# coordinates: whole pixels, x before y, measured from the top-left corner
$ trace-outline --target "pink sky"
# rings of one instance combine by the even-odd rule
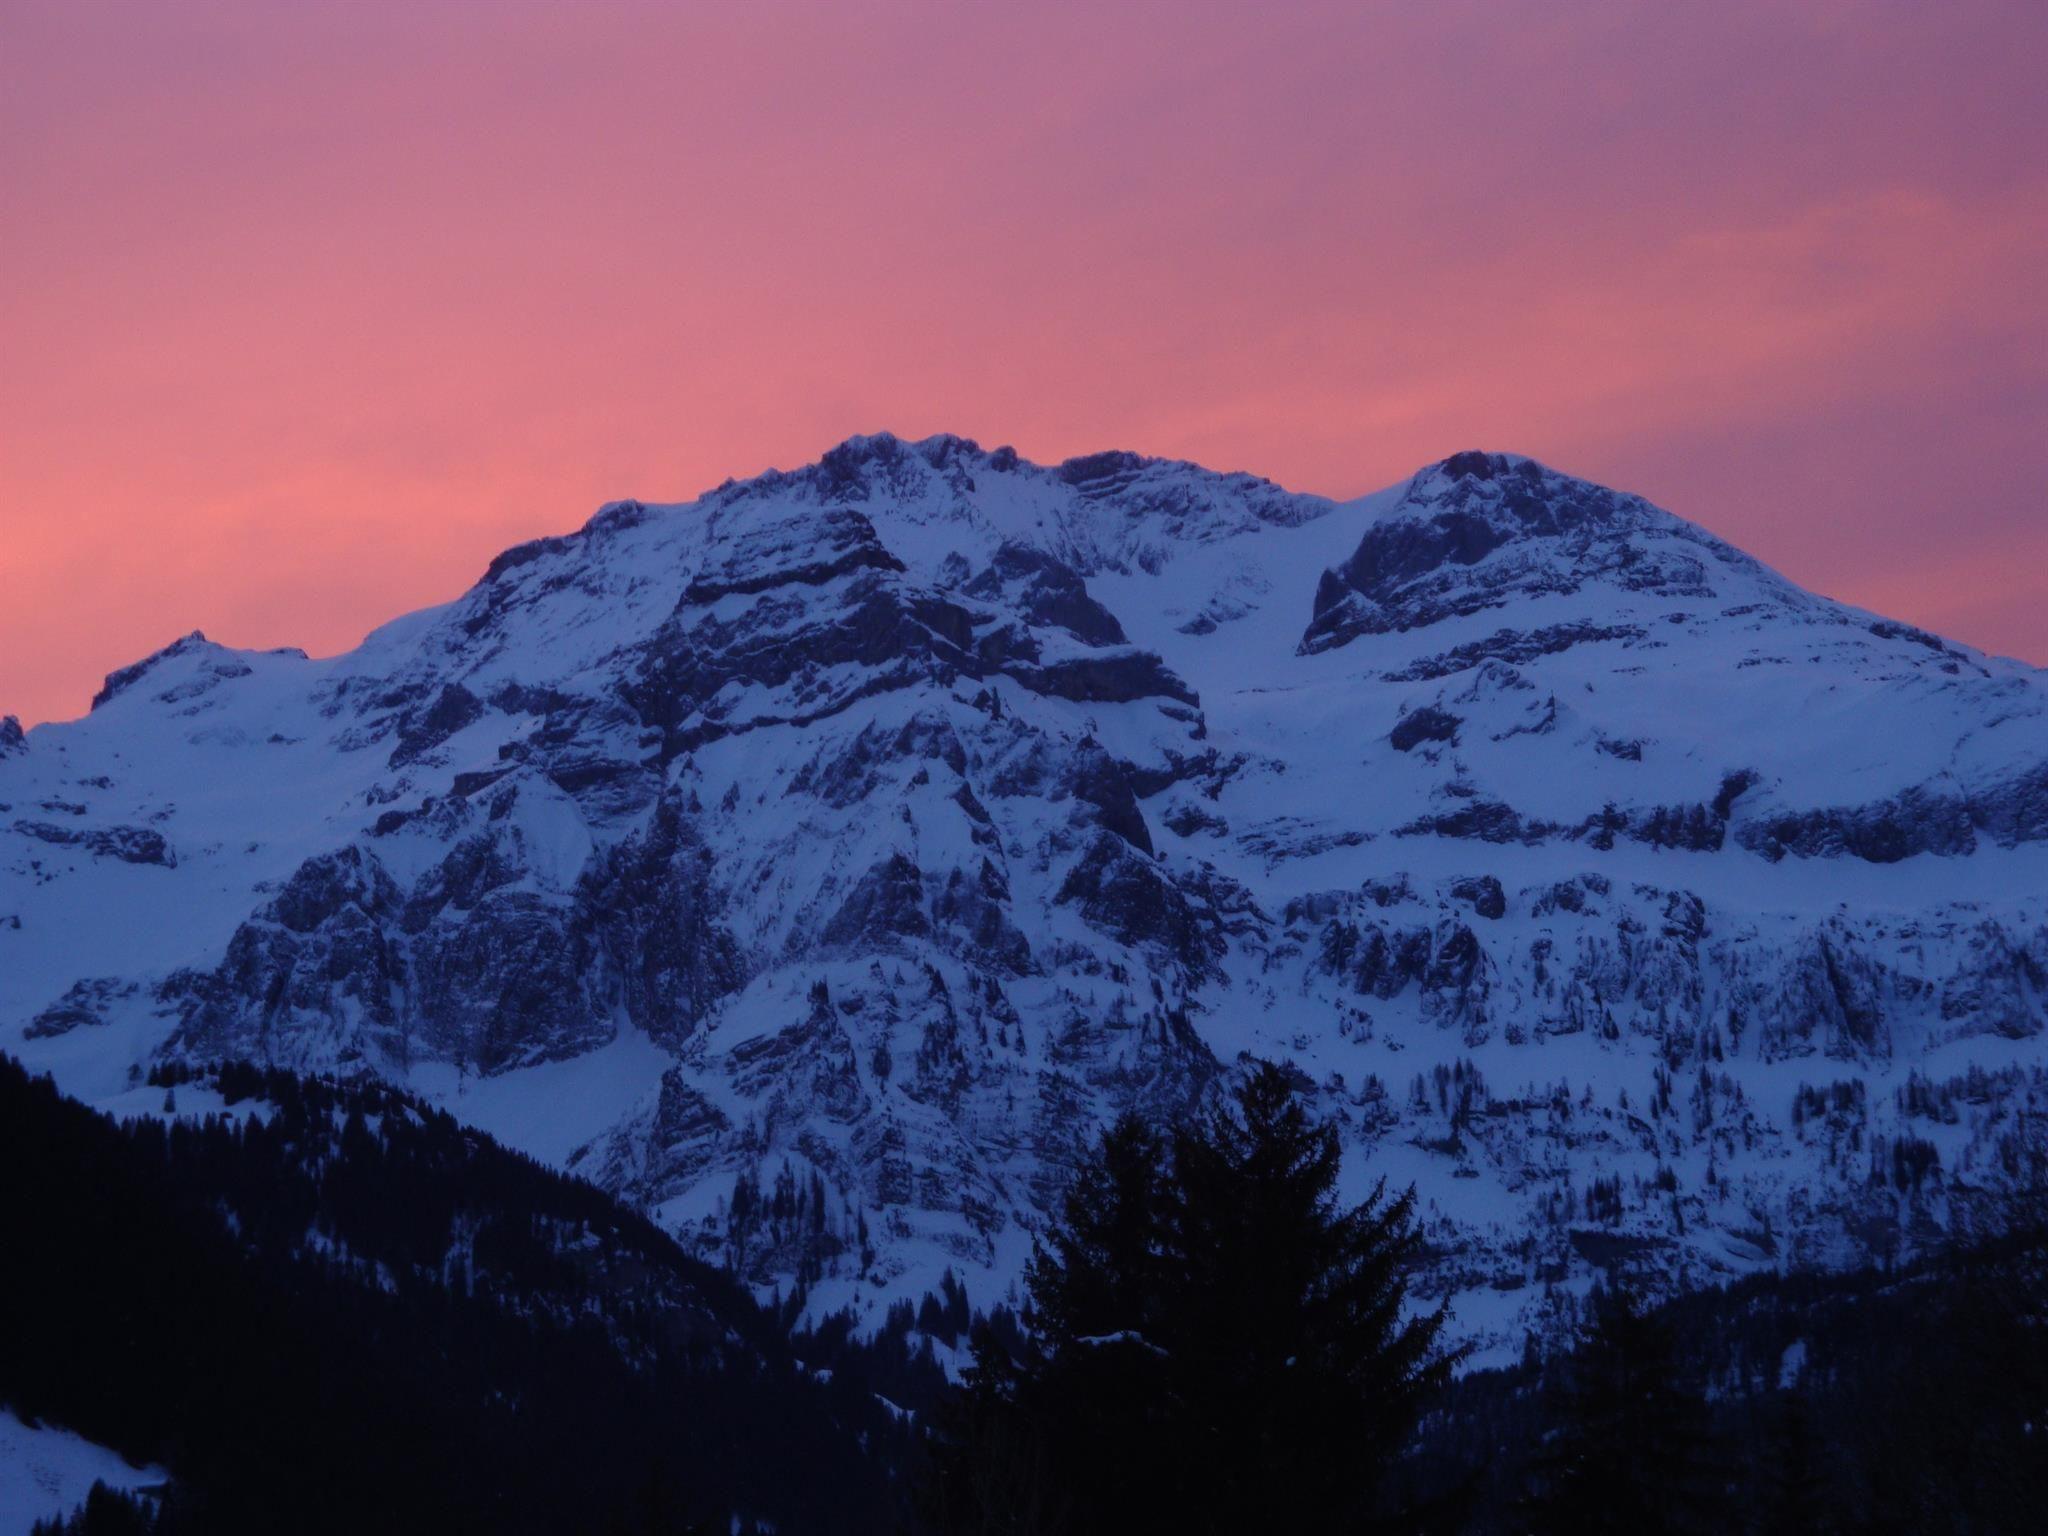
[[[1355,495],[1465,446],[1520,450],[1691,515],[1812,587],[2035,662],[2048,662],[2048,9],[2040,0],[1719,4],[1145,4],[643,3],[0,0],[0,708],[31,722],[81,713],[102,674],[197,626],[228,644],[343,650],[388,616],[459,593],[506,544],[575,526],[607,498],[683,499],[728,476],[805,462],[853,431],[960,432],[1046,460],[1113,445],[1259,471],[1295,488]]]

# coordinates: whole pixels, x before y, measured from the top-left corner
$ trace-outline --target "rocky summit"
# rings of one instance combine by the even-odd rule
[[[2048,674],[1808,593],[1686,520],[1511,454],[1460,453],[1383,492],[1341,504],[1191,465],[1110,452],[1046,468],[963,439],[877,436],[680,505],[612,504],[577,532],[507,550],[458,601],[390,623],[342,657],[234,650],[193,634],[110,677],[85,718],[26,731],[0,721],[0,1045],[87,1099],[117,1107],[154,1062],[235,1058],[379,1074],[641,1205],[697,1252],[821,1308],[876,1309],[957,1273],[983,1305],[1010,1295],[1036,1228],[1103,1124],[1124,1110],[1173,1117],[1260,1057],[1282,1061],[1348,1139],[1351,1181],[1417,1186],[1431,1247],[1421,1292],[1444,1297],[1481,1359],[1515,1353],[1567,1288],[1617,1268],[1669,1290],[1764,1267],[1842,1266],[1996,1229],[2009,1191],[2042,1179],[2048,1137]]]

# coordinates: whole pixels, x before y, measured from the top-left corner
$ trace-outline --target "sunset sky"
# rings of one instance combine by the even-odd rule
[[[2048,5],[2036,0],[1713,3],[824,4],[367,0],[0,0],[0,709],[32,722],[82,713],[101,675],[196,627],[229,644],[343,650],[386,617],[458,594],[505,544],[575,526],[606,498],[684,499],[728,476],[802,463],[854,431],[958,432],[1044,460],[1110,446],[1189,458],[1339,497],[1374,489],[1460,447],[1510,449],[1649,495],[1820,590],[2040,664],[2048,659]]]

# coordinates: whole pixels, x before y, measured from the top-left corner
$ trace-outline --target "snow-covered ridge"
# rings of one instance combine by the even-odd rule
[[[675,506],[615,502],[577,532],[508,550],[455,602],[389,624],[341,658],[236,651],[191,636],[116,675],[84,721],[0,733],[0,1044],[100,1098],[158,1053],[236,1054],[389,1073],[638,1199],[765,1285],[802,1277],[823,1305],[929,1287],[949,1264],[997,1295],[1094,1128],[1127,1106],[1170,1115],[1250,1052],[1289,1059],[1374,1165],[1423,1187],[1444,1284],[1480,1335],[1541,1318],[1541,1284],[1620,1257],[1677,1281],[1762,1262],[1836,1259],[1978,1221],[2043,1157],[2041,1032],[2048,973],[2048,691],[2043,674],[1805,592],[1691,522],[1513,455],[1460,453],[1377,495],[1339,504],[1243,476],[1115,452],[1044,468],[961,439],[880,436]],[[771,1185],[785,1166],[830,1205],[792,1226],[732,1205],[737,1180]]]

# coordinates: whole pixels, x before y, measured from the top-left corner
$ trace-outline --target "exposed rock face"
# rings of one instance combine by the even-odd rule
[[[1402,716],[1389,734],[1390,744],[1398,751],[1406,752],[1425,742],[1447,742],[1455,744],[1461,720],[1457,716],[1433,707],[1425,706]]]
[[[165,982],[161,996],[180,1011],[179,1049],[199,1057],[258,1056],[306,1065],[331,1060],[401,1066],[417,1059],[444,1060],[485,1073],[578,1055],[612,1039],[621,1016],[662,1044],[678,1045],[743,978],[738,946],[718,924],[707,853],[696,840],[685,810],[664,800],[643,830],[588,861],[568,888],[553,887],[533,864],[513,785],[486,812],[486,827],[461,838],[404,890],[374,853],[359,845],[304,862],[269,904],[236,931],[223,964],[207,972],[181,972]]]
[[[1873,945],[1872,934],[1838,918],[1764,924],[1714,912],[1695,894],[1643,886],[1619,892],[1602,877],[1590,874],[1508,895],[1492,880],[1453,879],[1435,897],[1410,890],[1330,893],[1299,899],[1286,911],[1287,940],[1311,958],[1310,968],[1382,1003],[1412,997],[1424,1020],[1480,1022],[1488,997],[1518,1043],[1593,1029],[1610,1040],[1639,1036],[1672,1066],[1742,1050],[1767,1061],[1821,1055],[1860,1065],[1890,1057],[1906,1032],[1943,1044],[1973,1033],[2040,1035],[2040,1012],[2024,1020],[2017,1005],[2041,967],[2048,930],[2020,936],[1976,918],[1967,905],[1940,910]],[[1500,929],[1475,928],[1461,919],[1461,904]]]
[[[245,654],[210,642],[202,632],[195,630],[145,659],[109,674],[90,705],[95,710],[162,670],[179,674],[154,696],[160,704],[181,704],[207,693],[220,684],[248,676],[253,669]],[[303,660],[306,654],[297,648],[283,648],[268,655]],[[189,665],[169,669],[164,664],[182,659]]]
[[[1713,597],[1712,564],[1753,564],[1733,550],[1634,497],[1559,475],[1525,458],[1473,452],[1456,455],[1418,475],[1407,489],[1397,514],[1372,528],[1345,562],[1326,573],[1316,595],[1314,617],[1302,641],[1304,652],[1331,649],[1362,636],[1410,630],[1542,597],[1573,596],[1592,586],[1696,600]],[[1550,648],[1561,649],[1575,640],[1572,625],[1543,630]],[[1576,638],[1614,638],[1596,628]]]
[[[1021,544],[1006,542],[997,548],[989,566],[963,586],[964,594],[985,601],[999,601],[1023,615],[1031,624],[1061,628],[1084,644],[1094,646],[1124,646],[1128,640],[1115,616],[1090,596],[1080,575],[1050,554]]]
[[[1654,506],[1505,455],[1459,454],[1383,494],[1346,505],[1120,452],[1044,467],[961,440],[874,437],[675,508],[615,502],[579,531],[507,550],[470,593],[327,662],[184,640],[111,678],[87,721],[0,734],[0,1043],[110,1094],[151,1054],[242,1055],[403,1077],[649,1207],[672,1231],[764,1286],[801,1281],[836,1299],[924,1289],[949,1265],[998,1296],[1097,1130],[1116,1113],[1180,1114],[1251,1053],[1288,1060],[1354,1151],[1418,1180],[1432,1238],[1431,1289],[1500,1292],[1470,1326],[1506,1350],[1543,1319],[1538,1282],[1620,1264],[1670,1286],[1779,1262],[1840,1262],[1990,1220],[2004,1191],[2048,1160],[2048,690],[2040,674],[1811,596]]]
[[[184,1007],[179,1047],[195,1056],[276,1058],[297,1065],[325,1060],[356,1062],[373,1048],[402,1063],[408,1055],[396,1002],[406,980],[403,956],[395,948],[405,902],[396,884],[372,855],[353,847],[304,862],[267,907],[237,929],[219,966],[209,973],[180,972],[164,983],[163,994]]]
[[[131,864],[175,867],[176,859],[162,835],[154,830],[129,826],[97,827],[23,819],[13,823],[13,831],[23,837],[47,844],[80,848],[97,858],[112,859]]]
[[[98,1027],[108,1023],[109,1010],[136,993],[136,984],[111,978],[92,978],[77,981],[58,1000],[39,1012],[27,1027],[23,1037],[29,1040],[46,1039],[66,1034],[79,1027]]]
[[[578,887],[572,929],[603,961],[616,989],[615,1002],[632,1024],[658,1042],[680,1045],[745,979],[745,961],[740,945],[720,921],[722,902],[711,849],[699,838],[693,813],[672,795],[660,801],[645,830],[608,850]]]
[[[910,576],[859,512],[795,510],[780,517],[749,504],[720,520],[742,529],[730,543],[714,543],[710,567],[690,581],[671,616],[649,645],[625,697],[644,719],[663,728],[670,757],[724,736],[772,726],[814,724],[878,694],[1007,676],[1033,692],[1078,702],[1130,703],[1158,696],[1194,705],[1196,696],[1155,657],[1125,645],[1115,619],[1089,598],[1078,574],[1047,555],[1032,561],[1013,546],[1000,546],[986,572],[960,589],[962,596],[1014,601],[1016,607],[975,607]]]
[[[176,657],[190,655],[211,646],[202,631],[195,630],[150,656],[107,675],[101,688],[92,701],[91,708],[97,709],[137,682],[162,662]]]
[[[470,691],[458,683],[445,686],[423,707],[408,714],[399,727],[397,744],[390,755],[390,766],[397,768],[419,759],[477,720],[483,711],[483,704]]]
[[[1073,904],[1090,925],[1108,934],[1127,947],[1145,949],[1185,976],[1200,979],[1224,953],[1219,916],[1199,900],[1190,900],[1187,893],[1159,871],[1156,865],[1113,837],[1100,835],[1067,874],[1055,899],[1059,904]]]
[[[2048,768],[2037,765],[2001,783],[1993,783],[1973,793],[1959,793],[1933,785],[1913,785],[1884,800],[1856,806],[1834,806],[1778,813],[1743,828],[1743,845],[1773,860],[1787,856],[1825,857],[1844,853],[1876,863],[1892,863],[1918,854],[1961,855],[1975,851],[1980,839],[2002,847],[2048,838]]]

